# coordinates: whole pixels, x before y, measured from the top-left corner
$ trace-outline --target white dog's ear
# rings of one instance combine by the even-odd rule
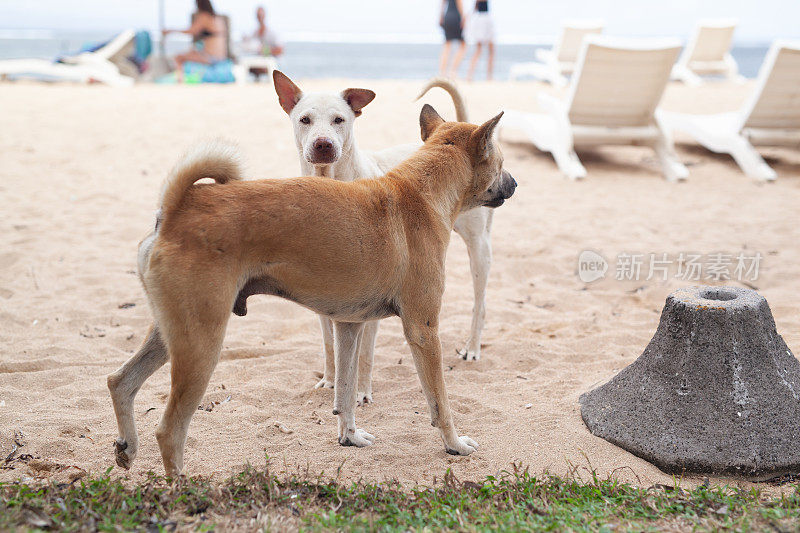
[[[427,140],[437,127],[445,122],[432,106],[425,104],[422,109],[420,115],[420,120],[421,138],[423,142]]]
[[[279,103],[286,113],[290,114],[292,110],[302,97],[302,91],[284,74],[278,70],[274,70],[273,75],[274,86],[279,99]]]
[[[472,154],[477,161],[482,161],[487,158],[490,154],[492,146],[492,135],[497,125],[504,113],[503,111],[483,124],[479,127],[470,135],[469,144]]]
[[[361,109],[371,102],[375,98],[376,94],[372,90],[357,88],[349,88],[344,90],[341,94],[342,97],[353,111],[356,117],[361,116]]]

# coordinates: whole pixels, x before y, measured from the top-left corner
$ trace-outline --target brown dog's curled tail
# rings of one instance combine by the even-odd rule
[[[221,184],[241,179],[240,156],[235,145],[219,140],[202,142],[190,149],[172,169],[162,189],[161,200],[161,216],[167,216],[179,206],[187,190],[198,180],[204,178],[210,178]]]
[[[457,121],[460,122],[468,122],[468,117],[466,109],[461,93],[453,82],[443,77],[438,77],[430,80],[425,86],[419,95],[416,99],[417,100],[421,99],[431,88],[438,87],[444,89],[452,98],[456,113]]]

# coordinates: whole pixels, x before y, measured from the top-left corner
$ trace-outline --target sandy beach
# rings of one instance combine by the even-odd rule
[[[745,177],[730,157],[713,154],[679,136],[676,150],[691,172],[687,183],[666,183],[649,148],[607,147],[578,151],[590,175],[582,182],[570,182],[561,176],[552,159],[509,130],[502,139],[506,167],[520,183],[515,196],[494,214],[494,259],[488,290],[483,359],[465,363],[455,354],[466,339],[473,302],[466,247],[454,233],[447,259],[447,284],[441,317],[445,376],[458,430],[481,444],[477,453],[465,458],[447,456],[430,418],[398,318],[384,320],[377,340],[373,404],[357,408],[357,423],[378,438],[373,446],[361,450],[337,445],[332,390],[313,390],[322,369],[321,338],[315,314],[292,303],[271,297],[252,297],[247,317],[231,317],[220,363],[191,426],[186,449],[186,473],[224,476],[247,462],[260,466],[268,454],[275,469],[340,475],[344,478],[429,483],[450,467],[459,479],[480,479],[519,462],[538,472],[586,474],[588,468],[643,485],[672,482],[672,478],[646,462],[589,433],[580,416],[578,397],[616,374],[640,354],[654,332],[666,297],[675,288],[698,283],[670,276],[618,281],[614,263],[619,254],[657,255],[761,253],[758,279],[747,280],[769,301],[779,331],[795,354],[800,353],[800,263],[798,209],[800,202],[800,152],[784,149],[761,150],[780,178],[772,184],[758,184]],[[184,149],[197,140],[220,135],[239,143],[251,178],[295,177],[299,168],[291,127],[269,84],[238,86],[138,86],[128,90],[91,86],[1,83],[0,92],[0,461],[14,450],[32,457],[0,471],[0,480],[64,475],[65,466],[100,474],[114,464],[112,446],[117,430],[105,378],[136,351],[150,324],[150,312],[135,273],[137,242],[151,229],[160,183]],[[298,80],[306,90],[340,90],[351,86],[372,88],[379,95],[358,120],[357,135],[361,148],[377,149],[418,139],[419,81]],[[169,388],[169,366],[163,367],[144,385],[135,402],[141,449],[131,472],[113,469],[137,482],[150,470],[164,473],[154,434]],[[471,120],[479,123],[505,108],[536,111],[536,91],[564,94],[540,83],[462,83]],[[662,106],[674,111],[711,112],[736,110],[753,90],[751,82],[741,85],[712,83],[696,89],[670,84]],[[611,262],[606,279],[586,284],[577,276],[577,258],[582,250],[595,250]],[[425,99],[446,117],[454,117],[450,99],[440,91]]]

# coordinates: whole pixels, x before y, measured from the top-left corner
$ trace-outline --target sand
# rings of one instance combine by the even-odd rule
[[[441,318],[446,383],[458,430],[480,442],[479,452],[465,458],[447,456],[433,427],[398,319],[383,320],[377,343],[373,404],[358,408],[357,423],[378,437],[373,447],[358,449],[338,446],[331,390],[313,390],[323,364],[317,318],[313,313],[287,301],[265,296],[252,297],[248,316],[231,318],[221,360],[200,409],[193,418],[186,449],[186,473],[223,476],[248,462],[260,466],[269,455],[274,468],[366,479],[429,483],[450,468],[461,479],[477,480],[521,462],[535,472],[587,474],[589,468],[644,485],[672,482],[655,467],[590,434],[581,421],[577,399],[634,360],[653,336],[666,295],[691,281],[646,279],[617,282],[614,261],[619,253],[762,253],[759,278],[750,282],[769,300],[779,330],[796,354],[800,349],[798,207],[800,203],[800,153],[786,149],[762,150],[781,178],[765,186],[747,179],[729,157],[713,154],[679,137],[678,152],[692,172],[686,184],[665,182],[649,148],[605,147],[579,152],[590,176],[577,184],[562,178],[551,159],[509,132],[503,144],[507,168],[520,183],[515,197],[494,213],[494,261],[488,289],[483,358],[478,362],[462,362],[454,352],[466,339],[473,300],[466,248],[454,234],[447,260],[447,284]],[[151,228],[160,183],[181,152],[196,139],[219,134],[239,142],[251,177],[293,177],[299,168],[290,125],[269,85],[183,87],[141,86],[128,90],[89,86],[0,83],[0,375],[0,460],[13,451],[14,432],[33,461],[16,461],[0,471],[0,480],[51,475],[67,466],[98,474],[112,466],[116,425],[104,378],[137,350],[150,322],[150,312],[134,271],[137,241]],[[419,103],[412,102],[421,82],[299,80],[306,89],[339,90],[351,85],[373,88],[379,95],[358,121],[357,132],[362,148],[380,148],[417,139]],[[154,434],[170,386],[168,365],[146,382],[135,403],[141,450],[129,475],[134,482],[150,471],[163,472]],[[503,107],[535,111],[535,91],[557,92],[536,83],[477,83],[463,87],[472,120],[487,119]],[[663,104],[666,109],[705,112],[735,110],[752,91],[750,85],[713,84],[697,89],[670,85]],[[587,248],[601,253],[612,262],[607,279],[587,284],[577,277],[577,256]],[[436,94],[427,99],[446,116],[454,115],[446,95]]]

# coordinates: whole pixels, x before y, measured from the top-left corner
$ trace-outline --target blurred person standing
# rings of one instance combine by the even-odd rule
[[[445,38],[440,61],[440,75],[455,78],[457,74],[458,69],[466,51],[466,46],[463,36],[463,29],[465,20],[462,0],[442,0],[442,6],[440,20],[440,25],[444,32]],[[452,43],[458,40],[458,48],[455,52],[452,65],[449,66]]]
[[[243,45],[245,50],[251,54],[258,55],[278,57],[282,55],[284,51],[284,47],[274,30],[266,24],[266,8],[262,5],[256,9],[257,28],[252,34],[243,36]]]
[[[494,21],[489,10],[489,0],[477,0],[472,14],[469,19],[467,26],[467,36],[470,43],[475,43],[475,51],[470,63],[467,79],[471,82],[474,77],[474,73],[484,45],[487,47],[487,80],[493,79],[493,75],[495,55],[495,30]]]
[[[253,33],[243,35],[242,48],[245,53],[254,58],[279,58],[284,52],[284,47],[273,28],[267,25],[266,20],[266,8],[262,5],[257,7],[256,14],[257,28]],[[271,66],[263,65],[259,60],[251,60],[248,62],[249,68],[249,73],[260,79],[260,75],[269,75],[271,69],[275,69],[275,62]],[[244,59],[240,58],[240,62]]]

